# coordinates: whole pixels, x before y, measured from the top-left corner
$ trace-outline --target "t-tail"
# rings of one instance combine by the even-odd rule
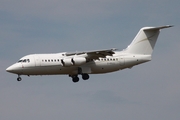
[[[140,30],[132,42],[124,51],[126,53],[134,54],[147,55],[151,55],[155,46],[157,39],[159,35],[161,29],[172,27],[173,26],[167,25],[166,26],[154,27],[144,27],[140,29]]]

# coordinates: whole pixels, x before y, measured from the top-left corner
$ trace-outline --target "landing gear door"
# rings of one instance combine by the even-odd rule
[[[41,66],[41,60],[39,56],[38,55],[34,55],[35,66]]]
[[[82,66],[81,65],[82,73],[85,73],[90,74],[91,72],[91,68],[90,67]]]

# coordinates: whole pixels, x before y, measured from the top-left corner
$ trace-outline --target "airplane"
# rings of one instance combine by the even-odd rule
[[[100,50],[96,50],[79,52],[66,52],[51,54],[33,54],[27,55],[23,57],[16,63],[12,65],[5,70],[8,72],[13,73],[18,75],[17,81],[21,81],[23,79],[19,76],[24,75],[30,76],[33,75],[69,75],[69,77],[71,77],[73,82],[75,83],[79,81],[79,79],[78,75],[82,75],[82,79],[84,80],[88,80],[89,78],[89,74],[100,74],[112,72],[125,69],[126,68],[131,68],[136,65],[151,61],[152,53],[158,37],[161,29],[172,27],[174,27],[170,25],[164,25],[166,26],[154,27],[145,27],[141,28],[129,46],[125,49],[121,51],[117,51],[117,49],[116,48]]]

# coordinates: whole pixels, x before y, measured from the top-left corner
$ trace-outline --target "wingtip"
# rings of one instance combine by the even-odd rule
[[[174,25],[166,25],[167,28],[172,27],[174,27]]]

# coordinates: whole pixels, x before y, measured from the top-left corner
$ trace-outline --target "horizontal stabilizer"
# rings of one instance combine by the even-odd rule
[[[154,27],[144,27],[143,29],[144,31],[149,30],[158,30],[166,28],[173,27],[173,25],[165,25],[167,26]]]

